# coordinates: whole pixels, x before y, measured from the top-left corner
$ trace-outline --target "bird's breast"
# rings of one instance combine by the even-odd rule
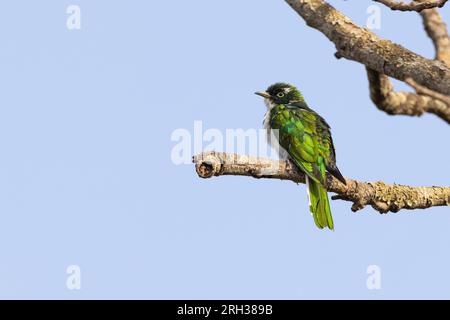
[[[270,125],[270,108],[266,113],[263,120],[263,125],[266,130],[266,139],[269,146],[278,153],[278,156],[280,160],[285,160],[289,158],[289,154],[288,153],[279,143],[279,139],[278,132],[277,130],[273,130]]]

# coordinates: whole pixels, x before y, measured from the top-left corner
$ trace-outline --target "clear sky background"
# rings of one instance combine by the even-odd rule
[[[362,180],[378,180],[413,185],[449,185],[449,126],[432,114],[417,118],[385,115],[370,102],[364,66],[334,57],[335,47],[319,32],[309,28],[283,0],[108,1],[104,0],[43,1],[3,1],[0,7],[0,298],[155,298],[206,299],[224,298],[267,299],[351,298],[450,298],[450,209],[445,207],[380,215],[370,207],[354,214],[348,202],[332,202],[336,231],[317,230],[308,211],[305,186],[286,182],[226,176],[207,180],[197,178],[193,165],[173,165],[170,155],[175,143],[169,138],[177,127],[193,131],[194,120],[201,120],[205,129],[260,128],[265,109],[262,100],[252,93],[280,80],[297,84],[312,107],[327,119],[333,130],[339,166],[344,175]],[[426,56],[434,57],[433,47],[423,30],[418,14],[393,12],[381,6],[381,29],[375,32]],[[359,24],[366,24],[369,0],[330,1]],[[81,6],[81,30],[66,29],[66,7],[72,4]],[[77,264],[81,270],[81,290],[68,290],[66,267]],[[368,265],[378,265],[381,271],[381,290],[369,290],[366,285]],[[448,5],[440,12],[450,21]],[[396,82],[397,89],[408,88]]]

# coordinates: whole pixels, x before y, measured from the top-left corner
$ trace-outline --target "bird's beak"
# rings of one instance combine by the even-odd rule
[[[266,92],[255,92],[255,94],[260,96],[264,98],[270,98],[270,95]]]

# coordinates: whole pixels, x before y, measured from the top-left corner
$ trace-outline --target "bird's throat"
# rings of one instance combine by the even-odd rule
[[[264,101],[268,111],[270,112],[271,109],[277,105],[271,100],[267,98],[265,98]]]

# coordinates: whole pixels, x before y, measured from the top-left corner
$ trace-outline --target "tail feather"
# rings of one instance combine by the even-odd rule
[[[308,191],[310,210],[316,224],[318,228],[322,229],[326,227],[332,230],[334,229],[334,225],[329,204],[327,190],[322,185],[315,181],[307,177],[306,179]]]

